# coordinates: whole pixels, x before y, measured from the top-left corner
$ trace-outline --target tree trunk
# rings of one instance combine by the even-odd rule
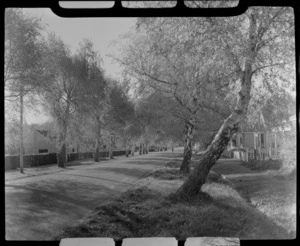
[[[109,153],[109,157],[110,159],[114,159],[113,154],[113,147],[111,146]]]
[[[24,173],[23,167],[24,165],[24,153],[23,136],[23,111],[24,107],[23,92],[23,88],[21,85],[20,92],[20,140],[19,144],[20,162],[20,173]]]
[[[131,156],[134,156],[135,149],[135,145],[133,143],[132,145],[131,152]]]
[[[252,84],[252,74],[253,76],[252,66],[255,60],[256,34],[255,36],[256,24],[256,20],[254,14],[250,13],[249,39],[247,50],[248,57],[245,60],[244,70],[238,62],[234,61],[236,68],[236,73],[238,74],[240,81],[240,90],[238,93],[238,98],[236,106],[230,116],[226,119],[216,135],[214,139],[200,159],[198,164],[185,182],[177,191],[175,195],[178,200],[188,200],[197,195],[205,181],[210,170],[216,162],[228,144],[233,134],[237,132],[241,121],[246,117],[249,103]]]
[[[95,162],[99,162],[100,154],[101,138],[101,123],[99,115],[96,115],[95,117],[97,126],[96,131],[96,136],[95,147],[93,155],[94,159]]]
[[[64,143],[58,148],[57,155],[57,159],[58,167],[64,167],[64,163],[66,162],[66,144]]]
[[[187,173],[190,172],[190,165],[192,154],[192,145],[193,137],[194,131],[193,133],[195,122],[194,117],[189,120],[186,123],[185,136],[185,140],[184,153],[183,160],[181,165],[180,170]]]
[[[139,150],[139,154],[142,155],[142,144],[140,142]]]
[[[223,125],[217,134],[214,140],[205,152],[201,157],[198,164],[183,185],[177,190],[176,194],[180,200],[188,200],[198,194],[200,190],[202,185],[204,184],[208,174],[211,168],[216,162],[219,158],[222,153],[225,149],[231,137],[238,129],[238,124],[240,116],[234,112],[231,116],[226,119]]]
[[[94,152],[94,160],[95,162],[99,162],[100,152],[100,140],[98,139],[97,138]]]
[[[57,148],[58,148],[57,153],[57,162],[59,167],[64,167],[64,163],[67,162],[67,154],[66,143],[67,131],[67,127],[66,118],[65,120],[59,121],[59,132]]]

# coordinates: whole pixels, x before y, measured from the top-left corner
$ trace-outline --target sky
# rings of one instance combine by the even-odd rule
[[[59,36],[69,47],[74,52],[77,48],[79,43],[84,39],[89,39],[94,43],[94,47],[100,54],[103,60],[103,67],[107,76],[117,78],[115,79],[121,78],[121,67],[116,63],[114,63],[108,55],[114,53],[116,49],[116,45],[113,45],[114,41],[120,40],[121,35],[124,34],[134,27],[135,22],[135,18],[63,18],[54,14],[50,8],[28,8],[23,10],[26,14],[40,18],[42,23],[46,25],[45,29],[48,32],[53,32]],[[31,110],[27,110],[25,114],[25,120],[28,124],[35,123],[42,123],[48,120],[48,117],[41,112],[35,112]]]

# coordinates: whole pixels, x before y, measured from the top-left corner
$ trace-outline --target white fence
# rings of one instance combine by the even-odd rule
[[[262,160],[275,159],[279,159],[280,157],[279,149],[277,148],[264,148],[254,149],[244,148],[242,149],[238,149],[232,150],[233,152],[233,158],[235,159],[239,159],[244,161],[255,160]]]

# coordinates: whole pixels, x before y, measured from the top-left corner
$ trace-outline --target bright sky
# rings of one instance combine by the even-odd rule
[[[72,51],[76,50],[80,41],[84,39],[89,39],[94,43],[94,47],[100,54],[103,60],[103,65],[106,75],[115,78],[121,78],[121,69],[117,63],[113,63],[111,59],[107,55],[113,53],[116,48],[112,43],[112,41],[117,41],[121,35],[129,31],[131,27],[134,27],[135,22],[135,18],[63,18],[56,15],[48,8],[29,8],[24,10],[24,12],[32,16],[40,17],[42,23],[46,24],[46,31],[56,33],[70,47]],[[25,119],[27,123],[42,123],[47,121],[48,117],[40,113],[36,113],[29,111],[25,115]]]

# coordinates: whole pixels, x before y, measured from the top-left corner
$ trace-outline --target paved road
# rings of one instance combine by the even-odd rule
[[[5,172],[5,206],[6,228],[6,240],[49,240],[61,232],[64,227],[73,225],[77,223],[96,207],[100,203],[113,196],[123,192],[145,175],[169,162],[176,154],[169,151],[166,152],[157,152],[142,156],[136,155],[130,158],[122,157],[118,157],[114,160],[109,160],[96,163],[91,160],[79,162],[77,165],[69,166],[63,169],[55,166],[50,166],[39,168],[29,168],[25,169],[25,174],[20,174],[16,171]]]

